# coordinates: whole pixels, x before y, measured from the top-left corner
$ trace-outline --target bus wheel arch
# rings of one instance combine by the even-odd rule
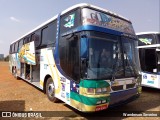
[[[46,76],[46,78],[44,86],[45,86],[44,89],[47,96],[50,101],[54,102],[58,102],[58,98],[55,97],[55,89],[54,82],[52,78],[53,77]]]
[[[50,75],[46,75],[44,79],[43,90],[43,91],[46,95],[46,85],[48,78],[52,77]]]

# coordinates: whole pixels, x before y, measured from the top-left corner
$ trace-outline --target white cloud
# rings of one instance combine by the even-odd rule
[[[15,22],[22,22],[20,20],[14,17],[10,17],[10,21],[11,20]]]

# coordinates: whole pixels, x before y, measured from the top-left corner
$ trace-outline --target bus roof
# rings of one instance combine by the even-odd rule
[[[159,34],[160,32],[157,32],[151,31],[149,32],[142,32],[136,33],[136,35],[140,35],[149,34]]]
[[[88,7],[100,10],[101,11],[108,13],[114,16],[116,16],[129,22],[132,22],[130,20],[122,16],[110,11],[96,6],[86,3],[80,3],[82,4],[77,4],[61,12],[61,16],[62,15],[72,10],[73,9],[81,7]],[[35,31],[46,25],[51,22],[55,20],[58,16],[58,14],[56,15],[50,19],[43,23],[38,26],[29,32],[25,34],[16,40],[11,43],[12,44],[17,41],[21,39]]]

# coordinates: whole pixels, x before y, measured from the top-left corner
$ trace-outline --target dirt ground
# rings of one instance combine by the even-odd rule
[[[156,117],[115,117],[109,116],[111,117],[106,117],[105,114],[109,111],[107,110],[98,113],[84,114],[77,111],[71,107],[62,102],[56,103],[51,102],[48,100],[46,95],[40,90],[26,82],[22,80],[16,80],[12,75],[9,70],[8,62],[0,62],[0,111],[58,111],[60,112],[55,112],[56,116],[54,117],[49,117],[49,115],[48,116],[47,118],[41,118],[42,119],[50,119],[48,120],[55,119],[67,120],[74,119],[78,120],[85,119],[83,120],[89,119],[93,119],[97,120],[97,118],[100,119],[111,119],[111,120],[116,119],[135,120],[133,119],[146,120],[157,120],[155,119],[160,120],[160,118]],[[140,98],[128,104],[118,107],[111,109],[111,110],[115,111],[115,115],[112,116],[116,116],[117,111],[144,111],[142,112],[150,111],[154,112],[155,111],[160,111],[160,90],[148,88],[143,88]],[[68,113],[70,115],[59,116],[63,113],[66,114]],[[52,112],[48,112],[48,114],[52,114],[54,113]],[[32,118],[23,118],[26,119],[34,119]],[[2,120],[2,118],[0,118],[0,120]],[[9,118],[12,119],[14,118]]]

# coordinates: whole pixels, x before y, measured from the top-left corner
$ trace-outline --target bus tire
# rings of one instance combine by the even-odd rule
[[[55,88],[54,83],[51,77],[47,79],[46,86],[46,93],[49,100],[53,102],[58,102],[58,100],[55,96]]]

